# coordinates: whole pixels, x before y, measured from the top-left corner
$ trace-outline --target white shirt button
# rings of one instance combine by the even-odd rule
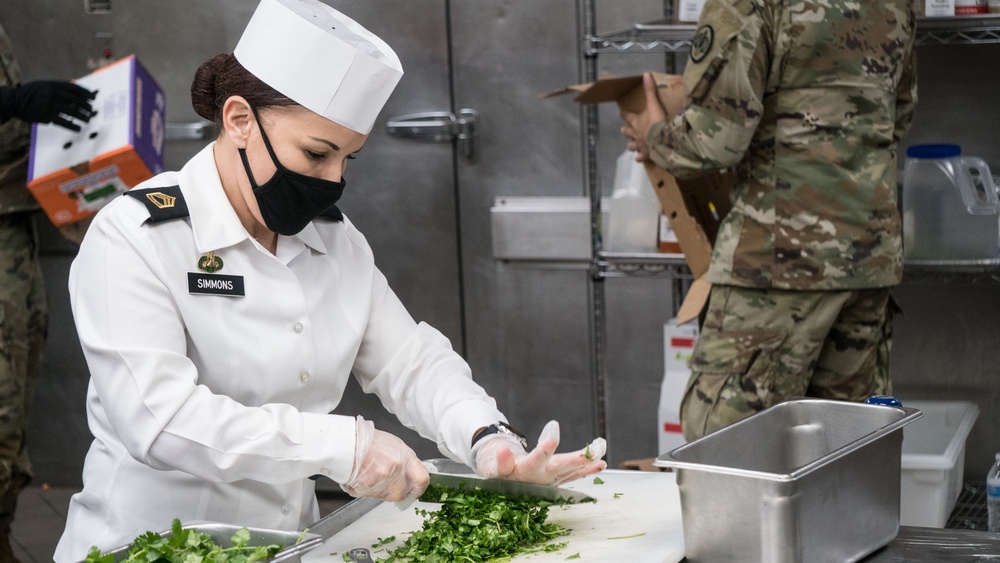
[[[281,511],[284,516],[288,516],[291,513],[292,509],[291,505],[287,504],[286,504],[281,507]]]
[[[309,382],[311,378],[311,374],[307,371],[303,371],[301,372],[300,373],[300,381],[303,383],[307,383]]]
[[[302,332],[304,328],[303,324],[299,322],[296,322],[293,326],[294,331],[298,333]]]

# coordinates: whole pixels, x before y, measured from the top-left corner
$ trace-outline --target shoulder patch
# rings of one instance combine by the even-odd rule
[[[696,63],[701,62],[712,49],[715,37],[715,31],[712,25],[706,24],[698,28],[692,41],[690,55],[691,60]]]
[[[170,220],[182,218],[189,216],[189,211],[179,186],[170,186],[155,188],[133,189],[126,191],[123,195],[131,196],[140,201],[145,205],[150,214],[149,222],[154,224]]]

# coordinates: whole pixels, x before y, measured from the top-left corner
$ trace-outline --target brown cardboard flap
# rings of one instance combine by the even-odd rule
[[[679,181],[654,163],[647,161],[645,167],[663,211],[674,230],[688,265],[695,277],[699,277],[706,273],[710,263],[713,245],[721,222],[730,208],[729,191],[734,180],[733,173],[712,174],[694,179]]]
[[[634,76],[602,78],[592,83],[575,84],[544,93],[540,97],[544,99],[574,92],[578,93],[575,102],[583,104],[591,104],[616,101],[621,109],[635,113],[642,111],[645,107],[645,95],[642,75],[632,75]],[[653,72],[653,76],[658,88],[658,97],[668,116],[677,115],[686,106],[686,97],[682,76]]]
[[[642,75],[617,78],[609,78],[599,80],[593,83],[576,97],[575,101],[582,104],[592,104],[619,100],[623,96],[642,84]]]
[[[706,304],[710,295],[711,285],[707,280],[707,276],[701,276],[694,281],[688,291],[683,302],[676,315],[676,323],[680,325],[698,318]]]
[[[574,92],[582,92],[589,88],[592,83],[585,83],[583,84],[571,85],[540,94],[540,99],[545,99],[569,93]]]

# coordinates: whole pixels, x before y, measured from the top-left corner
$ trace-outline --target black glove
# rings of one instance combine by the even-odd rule
[[[70,120],[76,119],[86,123],[96,114],[90,103],[97,94],[73,83],[65,81],[35,81],[12,87],[0,87],[0,122],[16,117],[30,122],[45,123],[52,123],[74,131],[81,131],[80,126]]]

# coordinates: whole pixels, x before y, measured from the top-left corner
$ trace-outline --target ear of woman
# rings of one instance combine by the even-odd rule
[[[246,148],[248,139],[252,131],[253,113],[248,101],[240,96],[231,96],[224,103],[222,113],[222,120],[223,132],[233,143],[238,148]]]

